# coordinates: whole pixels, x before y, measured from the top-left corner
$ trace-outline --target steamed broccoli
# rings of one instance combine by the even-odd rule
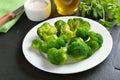
[[[67,57],[66,51],[65,47],[61,47],[60,49],[53,48],[49,49],[47,53],[48,57],[48,60],[52,63],[57,65],[61,65],[66,63]]]
[[[55,26],[57,29],[58,30],[57,35],[59,36],[61,32],[61,30],[66,23],[66,22],[62,20],[59,20],[55,22]]]
[[[99,49],[102,45],[103,41],[103,39],[102,35],[101,35],[98,33],[91,31],[89,35],[90,39],[88,42],[86,42],[91,48],[93,52],[94,52]]]
[[[47,46],[47,48],[51,48],[56,47],[56,39],[50,39],[50,40],[46,42]]]
[[[71,39],[74,35],[72,31],[70,29],[69,25],[65,22],[63,20],[59,20],[55,22],[55,27],[56,27],[58,31],[57,35],[59,36],[64,34],[65,35],[69,38],[67,39]]]
[[[69,45],[73,42],[83,42],[85,41],[81,38],[77,37],[73,37],[69,42],[69,44],[67,45]]]
[[[39,27],[38,26],[37,33],[38,35],[42,40],[47,41],[51,38],[56,38],[57,36],[56,35],[57,31],[56,27],[52,26],[47,22],[44,23],[44,24]]]
[[[45,40],[43,45],[42,43],[42,45],[39,49],[43,52],[45,53],[49,50],[48,49],[56,47],[56,40],[58,39],[54,39],[52,38],[50,39],[46,42]]]
[[[43,43],[45,44],[42,44],[41,48],[40,46],[41,51],[45,52],[46,53],[50,48],[54,48],[59,49],[62,47],[65,47],[67,43],[67,39],[68,40],[66,35],[61,35],[61,36],[55,39],[52,38],[50,39],[46,42]]]
[[[76,38],[68,45],[67,50],[67,54],[72,56],[73,57],[78,60],[82,60],[92,55],[92,52],[90,47],[80,38]]]
[[[88,29],[84,27],[79,27],[76,32],[76,36],[79,37],[80,37],[84,40],[87,40],[89,37],[89,29]]]
[[[57,37],[56,44],[56,48],[58,49],[62,47],[65,47],[67,43],[68,39],[66,35],[61,35],[58,39]]]
[[[34,39],[32,42],[32,47],[38,49],[43,45],[43,40],[42,40],[38,38],[39,39]]]
[[[39,38],[38,39],[34,39],[32,42],[32,47],[46,53],[48,49],[48,45],[47,44],[46,45],[44,41]]]
[[[86,21],[80,18],[72,18],[67,21],[69,22],[67,22],[70,27],[70,30],[74,32],[75,32],[77,28],[82,27],[86,27],[89,31],[90,27],[90,24]]]
[[[75,59],[80,61],[81,60],[85,59],[89,57],[97,50],[102,46],[103,42],[103,38],[100,34],[93,31],[90,31],[90,24],[86,21],[80,18],[71,18],[66,22],[62,20],[57,20],[54,25],[54,26],[51,25],[47,22],[43,23],[39,28],[38,26],[37,33],[39,37],[38,39],[34,39],[32,42],[32,47],[37,49],[45,53],[46,53],[47,56],[49,61],[54,64],[59,65],[65,64],[67,59],[67,55],[68,57],[69,55]]]
[[[48,49],[47,44],[43,44],[39,49],[41,51],[47,54]]]

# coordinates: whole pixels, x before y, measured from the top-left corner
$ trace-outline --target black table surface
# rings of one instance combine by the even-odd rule
[[[119,53],[120,47],[120,25],[115,26],[109,29],[110,34],[112,35],[113,41],[113,46],[112,50],[110,54],[102,63],[95,67],[91,69],[86,71],[73,74],[55,74],[46,72],[36,68],[29,63],[26,59],[23,54],[22,47],[22,43],[24,38],[28,31],[40,22],[35,22],[31,21],[27,18],[25,13],[24,13],[14,26],[6,33],[0,33],[0,80],[120,80],[120,51]],[[54,4],[52,4],[52,11],[51,15],[48,19],[60,16],[60,15],[57,14]],[[78,16],[80,15],[79,11],[75,14],[71,16]]]

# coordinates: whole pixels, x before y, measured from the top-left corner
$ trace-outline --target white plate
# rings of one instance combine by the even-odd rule
[[[104,41],[102,47],[90,57],[89,58],[79,62],[71,64],[62,65],[58,66],[60,65],[54,65],[49,62],[46,58],[41,55],[39,51],[37,51],[32,48],[31,47],[32,40],[38,37],[36,32],[38,27],[44,23],[44,22],[48,22],[52,25],[54,25],[55,21],[60,20],[60,19],[66,21],[70,18],[74,18],[78,16],[67,16],[65,17],[61,17],[55,18],[48,20],[45,21],[37,25],[30,30],[25,37],[23,41],[22,47],[23,51],[23,53],[25,57],[31,64],[39,69],[40,69],[47,72],[62,74],[67,74],[81,72],[92,68],[104,61],[108,56],[110,54],[112,47],[113,44],[111,35],[110,34],[106,28],[97,22],[90,19],[84,18],[83,19],[89,22],[91,26],[91,29],[95,31],[96,32],[100,33],[103,37]]]

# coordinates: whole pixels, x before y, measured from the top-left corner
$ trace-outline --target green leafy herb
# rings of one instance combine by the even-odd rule
[[[104,19],[100,19],[99,22],[107,28],[108,28],[113,24],[111,22],[103,20]]]
[[[118,4],[118,0],[84,0],[84,1],[80,3],[80,6],[81,16],[86,17],[97,20],[99,20],[99,22],[103,25],[108,28],[111,27],[113,19],[114,21],[115,19],[116,24],[119,24],[120,22],[120,12],[119,14],[120,8],[120,4]]]

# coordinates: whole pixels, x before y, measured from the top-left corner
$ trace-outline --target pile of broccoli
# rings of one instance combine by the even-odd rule
[[[43,52],[48,55],[47,56],[48,59],[52,64],[59,65],[65,64],[67,60],[68,55],[76,60],[80,61],[85,59],[89,57],[96,51],[101,48],[103,42],[103,38],[101,34],[95,32],[90,30],[90,26],[89,22],[86,21],[80,18],[71,18],[66,22],[62,20],[59,20],[54,23],[54,26],[51,25],[47,22],[43,23],[37,30],[37,35],[38,33],[39,38],[33,40],[32,43],[32,47],[37,49]]]

